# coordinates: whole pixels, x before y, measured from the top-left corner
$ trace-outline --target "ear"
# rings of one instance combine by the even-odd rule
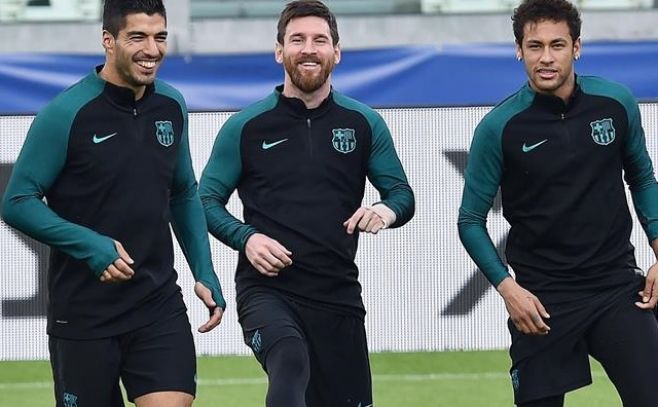
[[[106,30],[103,30],[102,35],[102,45],[106,52],[112,52],[114,47],[115,41],[115,39],[113,35]]]
[[[334,47],[334,62],[336,65],[340,63],[341,59],[341,49],[340,44],[336,44]]]
[[[523,52],[521,47],[520,47],[517,42],[516,47],[516,58],[519,62],[520,61],[523,59]]]
[[[275,59],[277,63],[282,64],[283,62],[283,45],[281,44],[277,41],[275,45]]]
[[[575,61],[576,60],[578,60],[580,58],[582,49],[582,44],[581,39],[579,36],[574,42],[573,51]]]

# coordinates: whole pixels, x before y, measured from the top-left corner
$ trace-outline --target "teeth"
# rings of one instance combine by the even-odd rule
[[[138,61],[137,64],[145,68],[151,68],[155,67],[156,63],[155,61]]]

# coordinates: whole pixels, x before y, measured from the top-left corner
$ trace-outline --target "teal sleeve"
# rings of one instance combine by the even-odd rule
[[[486,228],[486,220],[500,185],[503,165],[502,148],[499,135],[487,127],[486,123],[482,122],[476,129],[469,154],[465,174],[465,182],[461,205],[459,210],[458,225],[459,235],[462,243],[470,256],[495,288],[501,281],[510,275],[496,249]]]
[[[655,178],[652,162],[647,151],[645,137],[637,104],[630,94],[624,104],[628,113],[629,127],[629,132],[624,144],[624,176],[629,187],[637,215],[650,243],[658,237],[658,185]]]
[[[188,112],[184,111],[184,121],[183,132],[179,148],[170,201],[170,205],[172,216],[172,227],[194,277],[196,282],[200,282],[212,292],[213,299],[219,308],[226,309],[226,304],[218,278],[214,270],[203,208],[198,194],[196,180],[193,170],[189,147],[187,117]]]
[[[377,115],[372,118],[371,123],[373,133],[371,151],[368,167],[368,179],[380,194],[381,202],[396,214],[396,221],[388,227],[398,227],[404,225],[413,217],[415,210],[415,198],[395,149],[390,132],[381,116]]]
[[[242,168],[240,149],[240,139],[243,123],[232,116],[220,130],[216,138],[211,155],[202,175],[200,185],[200,194],[206,216],[208,229],[212,235],[228,246],[242,252],[248,238],[256,232],[255,228],[242,222],[228,212],[226,205],[232,193],[237,187],[241,176]]]
[[[44,197],[55,182],[66,163],[69,135],[74,115],[69,109],[52,102],[37,115],[31,126],[8,183],[3,202],[3,218],[7,224],[35,239],[78,260],[84,261],[95,275],[100,276],[105,269],[119,257],[112,239],[83,226],[71,222],[57,215],[44,201]]]

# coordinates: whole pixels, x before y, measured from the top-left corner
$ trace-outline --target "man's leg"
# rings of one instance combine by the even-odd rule
[[[639,298],[624,298],[614,307],[597,320],[587,334],[587,340],[591,355],[601,363],[618,391],[624,406],[633,407],[655,407],[658,400],[658,387],[654,384],[658,375],[658,324],[652,311],[639,309],[633,304]]]
[[[372,385],[367,342],[365,328],[363,319],[351,314],[341,313],[331,310],[304,307],[303,314],[305,332],[309,345],[309,352],[311,364],[311,377],[306,394],[306,398],[308,407],[369,407],[373,405]]]
[[[268,376],[268,389],[266,400],[266,407],[306,407],[305,395],[310,376],[310,371],[308,351],[304,341],[296,337],[287,337],[280,340],[270,348],[265,360],[265,364]]]
[[[149,325],[119,337],[123,358],[121,369],[121,378],[127,393],[128,399],[140,407],[162,406],[167,407],[188,407],[192,404],[196,391],[196,354],[190,325],[186,312],[182,309],[170,318],[157,321]]]
[[[56,407],[85,406],[112,407],[123,407],[124,403],[119,384],[119,369],[121,357],[117,340],[113,338],[94,340],[70,340],[49,336],[49,344],[50,358],[53,373]]]
[[[517,405],[517,407],[564,407],[564,395],[558,395],[531,401],[523,403]]]

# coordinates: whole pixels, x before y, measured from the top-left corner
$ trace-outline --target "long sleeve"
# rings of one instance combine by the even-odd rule
[[[3,204],[3,218],[6,223],[33,238],[76,259],[84,261],[93,272],[98,276],[115,260],[119,257],[112,239],[85,227],[58,216],[43,200],[65,166],[67,155],[68,140],[75,109],[71,106],[61,106],[53,101],[37,115],[30,128],[24,145],[16,162],[5,193]]]
[[[220,308],[225,309],[226,305],[219,280],[214,270],[203,208],[197,189],[197,185],[190,156],[187,128],[187,121],[186,119],[181,142],[179,149],[177,165],[175,170],[170,205],[172,216],[172,227],[196,281],[203,283],[212,293],[213,299]]]
[[[405,173],[394,146],[390,132],[383,119],[378,115],[371,122],[373,134],[370,158],[368,165],[368,178],[380,194],[381,199],[380,203],[385,205],[395,213],[395,222],[388,227],[398,227],[404,225],[413,217],[415,210],[415,201],[413,192],[409,184]]]
[[[624,145],[624,176],[630,190],[636,212],[640,222],[650,242],[658,237],[658,186],[654,173],[652,162],[647,152],[644,132],[641,123],[641,118],[637,104],[629,93],[624,100],[629,122],[629,133]]]
[[[496,286],[505,278],[509,276],[507,269],[497,251],[486,228],[486,220],[499,187],[502,175],[502,151],[500,145],[500,138],[482,122],[476,130],[469,154],[465,175],[465,183],[461,205],[459,210],[458,227],[460,239],[468,253],[492,285]]]
[[[242,166],[240,152],[240,139],[243,123],[232,116],[220,130],[213,147],[211,155],[202,175],[200,183],[200,194],[206,216],[208,229],[210,233],[222,242],[235,250],[242,251],[249,237],[256,232],[255,228],[242,222],[228,212],[226,205],[232,193],[236,189],[242,173]]]

